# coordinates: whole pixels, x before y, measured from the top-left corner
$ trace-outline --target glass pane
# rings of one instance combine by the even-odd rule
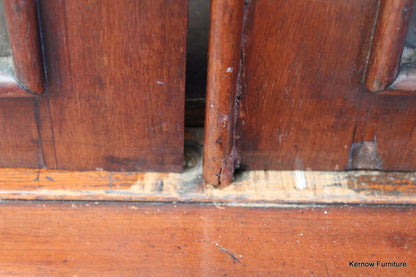
[[[7,31],[7,27],[6,22],[4,8],[3,4],[3,0],[0,0],[0,57],[9,56],[11,55],[11,51],[10,46],[9,39]]]
[[[413,8],[413,10],[408,28],[405,44],[405,46],[403,51],[401,63],[403,64],[408,63],[415,63],[416,61],[416,1],[414,1]]]
[[[14,68],[12,56],[7,28],[5,15],[3,3],[3,0],[0,0],[0,72],[7,75],[11,75],[14,76]]]

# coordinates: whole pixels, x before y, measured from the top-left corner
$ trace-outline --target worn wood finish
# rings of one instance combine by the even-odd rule
[[[212,0],[211,5],[211,16],[208,69],[207,86],[206,118],[205,125],[206,127],[204,145],[204,178],[207,183],[215,185],[227,184],[231,182],[234,171],[234,164],[236,157],[234,146],[235,137],[234,136],[235,129],[237,82],[240,70],[241,41],[243,24],[244,8],[244,1],[238,0]]]
[[[374,92],[379,92],[388,88],[394,81],[399,71],[401,58],[407,31],[409,20],[412,13],[413,4],[414,0],[382,0],[373,37],[373,41],[371,49],[365,81],[367,88]]]
[[[4,98],[4,97],[8,98],[13,97],[11,98],[18,97],[33,97],[33,95],[29,93],[19,86],[19,85],[14,77],[6,72],[1,72],[0,70],[0,98]]]
[[[246,25],[241,86],[240,108],[237,126],[237,148],[241,169],[317,170],[374,169],[406,171],[416,169],[415,153],[416,143],[413,130],[416,123],[416,97],[376,95],[368,91],[363,83],[368,55],[371,45],[371,37],[377,14],[378,0],[332,1],[307,0],[303,1],[282,1],[259,0],[249,2]],[[364,145],[371,145],[373,150],[366,158],[369,163],[354,163],[353,150]]]
[[[37,14],[36,1],[32,0],[3,0],[11,49],[12,49],[13,55],[14,67],[18,81],[18,85],[28,92],[35,94],[43,93],[44,88],[44,71],[42,62],[41,47],[38,22]],[[19,97],[22,92],[18,91]],[[0,94],[3,97],[8,95]]]
[[[26,98],[0,98],[0,167],[22,167],[37,168],[41,167],[42,157],[39,142],[39,134],[35,114],[36,110],[34,100]]]
[[[126,172],[90,171],[69,171],[18,169],[0,169],[0,199],[27,200],[31,199],[54,200],[105,200],[128,201],[198,202],[265,203],[337,203],[370,204],[416,204],[416,173],[400,173],[396,172],[386,173],[374,171],[342,172],[288,171],[249,171],[239,174],[231,185],[225,188],[219,189],[203,184],[200,170],[188,169],[183,174],[173,173],[148,173]]]
[[[402,66],[400,71],[394,82],[391,85],[385,93],[394,93],[394,92],[398,93],[402,92],[404,94],[413,94],[416,90],[416,66],[412,65],[405,65],[407,66]]]
[[[175,1],[164,0],[150,1],[80,1],[61,1],[49,0],[39,2],[40,18],[44,35],[44,44],[48,78],[48,95],[39,99],[40,123],[46,166],[50,168],[92,170],[99,168],[110,170],[145,171],[182,171],[184,125],[184,90],[186,43],[187,0]]]
[[[53,275],[146,276],[341,276],[357,276],[361,275],[380,276],[412,276],[416,274],[416,215],[414,209],[403,207],[264,207],[260,208],[204,205],[117,203],[85,203],[12,202],[0,204],[0,231],[2,235],[0,251],[0,275],[37,276]],[[348,266],[350,262],[405,262],[407,267],[395,268],[360,268]]]

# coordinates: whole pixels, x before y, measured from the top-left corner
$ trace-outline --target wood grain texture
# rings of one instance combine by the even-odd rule
[[[206,119],[205,123],[206,129],[204,143],[204,178],[207,183],[214,185],[229,184],[232,180],[236,155],[234,147],[235,139],[234,134],[235,130],[237,83],[240,70],[241,41],[243,25],[244,7],[244,1],[236,0],[213,0],[211,3],[211,18],[207,86]]]
[[[238,174],[232,184],[224,188],[220,189],[203,184],[200,170],[185,170],[183,174],[173,173],[154,173],[94,171],[74,171],[19,169],[7,169],[0,169],[0,199],[21,200],[98,200],[162,202],[172,202],[257,203],[320,203],[376,204],[416,204],[416,173],[382,172],[373,171],[343,172],[297,171],[248,171]]]
[[[41,167],[41,151],[39,143],[39,134],[35,114],[36,111],[34,101],[33,99],[25,98],[0,98],[0,167],[22,167],[37,168]]]
[[[36,1],[32,0],[3,0],[11,49],[13,54],[14,67],[19,86],[30,93],[37,94],[42,93],[44,89],[44,72],[42,60],[41,47],[38,22],[37,14]]]
[[[184,90],[186,43],[187,0],[175,1],[162,0],[152,1],[60,1],[39,1],[40,18],[44,34],[45,57],[47,66],[48,82],[47,95],[39,99],[40,125],[47,168],[90,170],[98,168],[124,171],[182,171],[182,166],[184,127]]]
[[[410,17],[412,13],[413,4],[414,0],[382,0],[378,16],[371,49],[366,76],[365,83],[368,89],[374,92],[379,92],[388,88],[394,81],[399,71],[400,63]]]
[[[0,231],[2,235],[0,251],[0,271],[1,275],[26,276],[64,275],[91,276],[203,276],[365,276],[412,276],[416,274],[415,237],[416,216],[414,209],[403,207],[268,207],[242,207],[202,205],[119,203],[84,203],[12,202],[0,204]],[[350,262],[406,262],[406,268],[360,268],[348,267]]]
[[[242,169],[305,170],[335,170],[356,169],[349,166],[351,149],[370,142],[376,151],[367,158],[377,158],[381,165],[376,168],[385,170],[411,171],[416,169],[415,155],[416,139],[414,129],[416,122],[416,98],[403,96],[375,95],[367,90],[363,83],[366,64],[371,42],[371,36],[377,13],[378,0],[357,1],[319,1],[315,0],[293,1],[281,1],[260,0],[250,2],[247,19],[247,29],[244,47],[242,85],[239,116],[237,124],[237,151],[240,157],[240,165]],[[376,169],[375,165],[368,164],[365,169]]]

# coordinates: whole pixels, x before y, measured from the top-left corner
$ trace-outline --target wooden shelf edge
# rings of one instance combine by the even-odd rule
[[[2,168],[0,172],[0,199],[19,200],[89,200],[164,202],[265,203],[313,203],[378,204],[416,204],[416,173],[365,171],[332,172],[318,171],[248,171],[238,175],[231,185],[222,189],[204,186],[200,172],[170,173],[154,173],[91,171],[61,171],[57,170]]]

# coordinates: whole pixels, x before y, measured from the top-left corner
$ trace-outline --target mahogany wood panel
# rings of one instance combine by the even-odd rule
[[[400,62],[410,16],[412,14],[413,0],[382,0],[374,34],[370,57],[366,75],[365,84],[370,90],[376,92],[383,91],[391,85],[395,79],[399,71]]]
[[[405,96],[373,95],[363,84],[367,59],[370,50],[372,33],[376,20],[378,5],[377,0],[329,1],[305,0],[300,1],[288,0],[281,1],[259,0],[249,2],[243,48],[242,63],[243,69],[236,138],[237,150],[241,169],[314,170],[374,169],[407,171],[416,169],[416,160],[412,158],[416,155],[416,137],[413,131],[416,124],[416,98]],[[353,149],[360,149],[358,156],[366,156],[368,163],[356,162]],[[364,153],[363,145],[371,152]]]
[[[35,113],[36,113],[36,105],[33,99],[27,98],[0,98],[0,167],[22,167],[37,168],[42,167],[42,156]]]
[[[236,0],[212,0],[211,5],[211,17],[208,66],[207,87],[206,118],[205,124],[206,128],[204,143],[204,178],[207,183],[214,185],[221,185],[221,183],[230,183],[232,179],[234,171],[235,150],[234,147],[235,117],[237,86],[237,81],[240,71],[241,40],[242,34],[244,10],[244,1]]]
[[[44,88],[44,71],[42,62],[41,47],[37,14],[36,1],[32,0],[4,0],[4,6],[7,23],[7,27],[10,40],[10,45],[13,53],[14,71],[15,69],[18,84],[22,89],[34,94],[42,93]],[[0,97],[9,96],[6,94],[0,93]]]
[[[176,204],[104,203],[80,202],[64,203],[36,202],[2,202],[0,212],[0,271],[1,275],[34,276],[56,275],[85,276],[249,276],[388,276],[412,276],[416,274],[416,216],[415,209],[404,207],[292,207],[269,208],[237,207],[190,204],[186,205]],[[365,268],[349,267],[350,262],[378,262],[405,262],[407,267],[395,268]]]
[[[165,171],[180,171],[182,167],[184,120],[184,90],[186,43],[187,0],[173,1],[166,0],[148,1],[97,1],[61,1],[49,0],[39,2],[40,18],[44,36],[45,57],[48,79],[47,95],[39,99],[40,123],[46,166],[50,168],[92,170],[99,168],[110,170]]]

